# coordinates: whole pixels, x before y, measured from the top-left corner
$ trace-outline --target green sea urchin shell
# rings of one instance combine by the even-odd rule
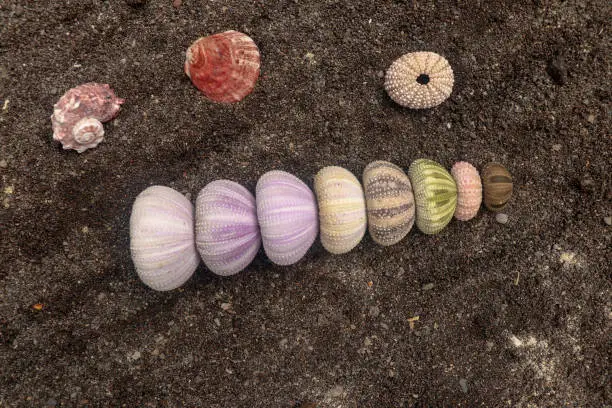
[[[409,168],[408,174],[412,184],[416,205],[416,225],[424,234],[435,234],[441,231],[451,220],[455,211],[457,203],[457,188],[454,180],[450,173],[439,164],[431,160],[425,159],[418,159],[411,164]]]

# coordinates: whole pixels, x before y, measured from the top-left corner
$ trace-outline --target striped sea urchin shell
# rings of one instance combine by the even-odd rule
[[[425,109],[439,105],[450,96],[454,82],[454,77],[452,69],[445,58],[433,52],[412,52],[404,55],[392,63],[386,74],[384,86],[391,98],[397,103],[402,106],[414,109]]]
[[[365,233],[367,221],[365,200],[363,190],[359,181],[351,172],[343,168],[335,166],[329,166],[320,170],[316,175],[314,181],[314,187],[318,202],[319,209],[320,231],[321,242],[327,251],[334,254],[340,254],[348,252],[359,244]]]
[[[192,204],[182,194],[170,188],[162,186],[151,186],[139,194],[134,202],[130,219],[130,247],[132,259],[140,279],[148,286],[155,290],[162,291],[172,290],[184,284],[193,274],[199,263],[199,257],[195,246],[194,231],[194,213]]]
[[[193,83],[206,97],[215,102],[228,103],[238,102],[252,92],[260,73],[260,54],[257,46],[251,38],[245,34],[231,30],[198,39],[187,49],[184,71]]]
[[[303,257],[315,240],[318,232],[317,206],[315,196],[308,186],[298,178],[284,171],[270,171],[261,176],[256,187],[256,195],[257,213],[264,249],[268,258],[273,262],[279,265],[290,265],[296,263]]]
[[[506,168],[497,163],[490,163],[485,166],[482,172],[482,180],[484,192],[484,202],[486,207],[491,211],[498,212],[504,209],[512,194],[513,186],[512,177]]]
[[[457,219],[463,221],[467,221],[473,218],[478,213],[482,200],[482,185],[480,176],[477,170],[474,166],[467,162],[462,161],[454,164],[451,170],[451,173],[457,185],[457,206],[454,214]]]
[[[441,231],[451,220],[455,211],[457,200],[457,188],[454,180],[450,173],[439,164],[431,160],[425,159],[418,159],[411,164],[409,168],[408,174],[412,184],[416,205],[416,225],[424,234],[435,234]]]
[[[379,244],[385,246],[393,245],[405,237],[413,226],[415,213],[414,198],[409,178],[401,168],[387,161],[377,161],[370,163],[363,171],[363,184],[366,201],[368,229],[373,240]]]
[[[218,180],[210,183],[201,190],[196,201],[196,245],[199,253],[207,267],[215,274],[225,276],[236,274],[248,266],[256,255],[261,245],[261,237],[258,224],[255,198],[248,190],[239,184],[228,180]]]

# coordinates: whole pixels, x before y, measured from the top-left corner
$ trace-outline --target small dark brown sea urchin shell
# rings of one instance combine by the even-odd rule
[[[513,187],[512,178],[508,170],[498,163],[490,163],[485,166],[482,172],[482,179],[484,191],[484,202],[486,207],[491,211],[498,212],[504,208],[512,195]]]

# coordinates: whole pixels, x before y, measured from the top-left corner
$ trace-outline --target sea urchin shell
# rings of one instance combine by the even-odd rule
[[[482,180],[484,192],[484,202],[486,207],[491,211],[498,212],[504,208],[512,195],[513,187],[512,177],[506,168],[497,163],[489,163],[484,168],[482,172]]]
[[[259,76],[260,70],[260,54],[257,46],[249,36],[236,31],[228,31],[197,39],[187,50],[184,71],[190,78],[195,86],[204,93],[206,97],[215,102],[228,103],[238,102],[251,93]]]
[[[363,189],[358,179],[349,171],[341,167],[329,166],[320,170],[316,175],[314,181],[314,187],[318,202],[319,209],[320,231],[321,242],[325,249],[333,254],[342,254],[348,252],[358,245],[365,233],[367,224],[366,207]]]
[[[266,173],[259,178],[256,188],[256,196],[257,214],[265,253],[272,262],[279,265],[290,265],[296,263],[303,257],[315,240],[318,233],[317,205],[315,197],[312,191],[303,181],[288,172],[274,170]]]
[[[111,120],[117,115],[124,100],[116,96],[108,84],[87,83],[71,89],[64,94],[54,106],[54,112],[51,118],[53,130],[53,139],[61,142],[64,149],[73,149],[80,153],[90,148],[96,147],[103,139],[104,131],[101,123]]]
[[[246,268],[256,255],[261,245],[261,237],[257,220],[257,213],[255,199],[249,191],[238,183],[227,180],[216,180],[205,186],[198,195],[196,202],[196,243],[198,251],[207,267],[214,273],[223,276],[227,276],[235,274]]]
[[[453,72],[448,62],[444,57],[432,52],[416,52],[406,54],[394,61],[386,73],[384,86],[391,98],[397,103],[402,106],[414,109],[424,109],[433,107],[440,104],[449,97],[452,91],[454,80]]]
[[[414,198],[409,178],[401,168],[387,161],[374,161],[367,166],[363,173],[363,183],[366,201],[368,225],[370,235],[374,241],[384,246],[392,245],[403,239],[413,226],[415,213]]]
[[[454,164],[451,170],[451,173],[456,183],[458,196],[457,199],[457,206],[454,214],[457,219],[463,221],[467,221],[473,218],[477,213],[480,207],[482,200],[482,185],[480,176],[477,170],[474,166],[467,162],[462,161]]]
[[[148,286],[155,290],[164,291],[175,289],[185,283],[193,274],[199,263],[199,257],[196,249],[194,235],[194,213],[193,206],[187,198],[175,190],[162,186],[151,186],[140,193],[134,202],[130,219],[130,247],[132,259],[140,279]]]
[[[439,164],[431,160],[425,159],[418,159],[411,164],[409,168],[408,174],[412,184],[416,205],[416,225],[424,234],[435,234],[441,231],[451,220],[455,211],[457,200],[457,189],[456,184],[451,174]]]

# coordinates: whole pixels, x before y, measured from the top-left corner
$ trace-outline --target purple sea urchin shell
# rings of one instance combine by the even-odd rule
[[[290,265],[295,263],[303,257],[313,243],[318,233],[318,223],[317,204],[314,194],[306,184],[295,176],[283,171],[271,171],[261,176],[257,184],[256,193],[257,212],[264,249],[269,259],[279,265]]]
[[[64,149],[73,149],[80,153],[90,148],[96,147],[103,139],[104,132],[101,123],[107,122],[116,117],[124,100],[116,96],[108,84],[87,83],[71,89],[64,94],[54,106],[54,112],[51,118],[53,130],[53,139],[62,143]],[[89,130],[82,129],[86,123]],[[83,119],[91,119],[91,120],[84,123]]]
[[[256,255],[261,245],[261,237],[258,225],[256,202],[252,194],[245,188],[239,184],[228,180],[218,180],[210,183],[199,193],[196,203],[196,242],[197,248],[205,264],[213,273],[223,276],[227,276],[235,274],[246,268]]]
[[[139,277],[147,286],[159,291],[165,291],[175,289],[185,283],[195,271],[199,263],[199,257],[195,247],[193,206],[182,194],[168,187],[160,186],[151,186],[138,195],[133,205],[130,221],[130,247],[132,259]]]

